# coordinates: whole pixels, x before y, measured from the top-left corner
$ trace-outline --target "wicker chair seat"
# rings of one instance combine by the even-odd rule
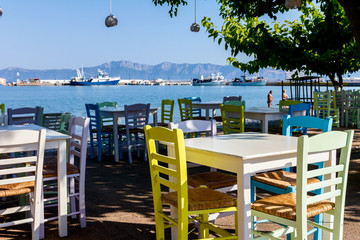
[[[52,177],[56,177],[57,175],[57,164],[55,163],[50,163],[48,164],[44,164],[43,171],[43,177],[45,178]],[[75,174],[79,174],[80,172],[79,168],[72,164],[68,163],[67,164],[67,175]]]
[[[269,185],[284,189],[287,189],[287,187],[292,186],[296,187],[296,174],[297,173],[280,170],[279,171],[275,171],[256,174],[256,175],[252,176],[252,179],[259,182]],[[315,183],[320,181],[319,179],[315,178],[310,178],[307,180],[307,184],[310,184]]]
[[[258,200],[252,203],[251,209],[266,213],[280,217],[292,220],[296,220],[296,193],[289,193],[285,194],[277,195]],[[319,202],[307,205],[307,217],[309,218],[333,209],[335,205],[333,202],[325,200]]]
[[[188,178],[188,185],[189,185],[195,188],[204,185],[211,189],[215,189],[235,185],[237,184],[237,177],[234,175],[229,174],[220,172],[204,172],[206,173],[202,173],[191,175]]]
[[[193,188],[188,190],[188,210],[193,211],[211,209],[231,207],[236,207],[236,198],[227,194],[223,193],[207,188]],[[171,192],[169,193],[165,193],[161,196],[163,203],[171,205],[178,208],[178,203],[177,192]]]
[[[32,192],[34,187],[34,181],[29,181],[31,182],[14,183],[12,184],[0,185],[0,197],[4,197],[15,196]]]

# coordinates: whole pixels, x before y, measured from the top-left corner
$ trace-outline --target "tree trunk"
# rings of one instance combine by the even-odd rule
[[[360,1],[358,0],[338,0],[340,4],[341,4],[345,11],[345,12],[351,23],[353,34],[354,36],[358,47],[359,53],[360,55]]]

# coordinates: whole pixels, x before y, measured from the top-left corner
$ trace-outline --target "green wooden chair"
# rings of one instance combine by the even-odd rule
[[[176,101],[168,99],[163,99],[161,103],[161,122],[158,123],[158,126],[167,127],[168,127],[168,124],[173,121],[173,117],[174,103]]]
[[[242,105],[238,106],[234,105],[221,104],[220,107],[223,126],[223,130],[224,134],[235,133],[243,133],[244,131],[245,124],[244,115],[244,106]]]
[[[62,113],[43,113],[42,116],[42,126],[55,131],[60,132],[61,125],[61,121]]]
[[[187,174],[186,155],[184,141],[184,132],[180,129],[176,129],[172,130],[161,127],[152,127],[148,125],[144,127],[148,152],[154,207],[156,227],[156,239],[161,240],[165,239],[165,228],[173,227],[177,227],[177,240],[188,240],[188,224],[192,221],[197,221],[200,226],[200,239],[209,239],[209,230],[213,231],[221,235],[221,239],[238,239],[237,232],[233,235],[208,221],[208,215],[211,213],[228,212],[235,211],[235,223],[237,222],[236,218],[237,214],[236,198],[227,194],[223,193],[204,187],[188,189],[187,182]],[[169,156],[157,151],[156,142],[159,141],[173,143],[173,148],[174,156]],[[175,208],[177,212],[177,220],[167,214],[168,210],[164,210],[163,205],[169,205]],[[170,188],[170,192],[161,192],[162,187]],[[188,216],[192,216],[191,220]]]
[[[63,133],[64,134],[69,134],[70,129],[70,125],[71,113],[62,113],[61,116],[60,124],[60,128],[59,132]]]
[[[333,119],[333,126],[339,127],[340,123],[339,109],[336,106],[336,99],[335,92],[328,91],[326,92],[314,92],[314,108],[316,117],[318,117],[324,119],[328,117],[334,118]]]
[[[305,135],[299,137],[297,151],[297,166],[296,193],[288,193],[264,198],[260,200],[253,202],[251,206],[251,215],[257,217],[269,220],[285,227],[271,232],[262,232],[255,229],[251,232],[255,235],[254,240],[258,235],[262,239],[281,239],[280,236],[291,233],[292,239],[299,239],[303,240],[307,239],[308,229],[308,225],[310,225],[332,233],[334,239],[342,239],[343,226],[344,220],[344,211],[347,181],[351,150],[354,132],[353,130],[348,130],[344,132],[338,131],[328,132],[316,135],[310,138]],[[308,161],[310,153],[318,153],[337,149],[340,153],[340,159],[338,164],[320,169],[308,170]],[[323,213],[329,214],[334,216],[333,226],[331,227],[316,223],[308,219]],[[320,176],[334,176],[326,180],[311,184],[307,184],[308,179]],[[308,192],[323,188],[325,189],[323,193],[318,195],[309,195]]]
[[[279,103],[279,110],[287,109],[290,105],[294,105],[298,104],[303,103],[302,101],[290,100],[280,100]]]
[[[206,118],[204,117],[197,116],[193,116],[194,110],[193,112],[192,100],[190,99],[178,99],[178,103],[180,112],[180,115],[181,121],[190,120],[206,120]]]
[[[101,116],[100,120],[101,124],[102,129],[105,126],[113,125],[113,118],[112,118]],[[117,108],[118,106],[117,102],[102,102],[100,103],[96,103],[99,107],[99,109],[103,107],[112,107]]]

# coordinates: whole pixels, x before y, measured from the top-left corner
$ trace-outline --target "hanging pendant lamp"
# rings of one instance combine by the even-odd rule
[[[285,7],[289,9],[293,9],[300,8],[302,1],[300,0],[285,0]]]
[[[196,21],[196,0],[195,1],[195,9],[194,13],[195,19],[194,23],[191,25],[190,30],[193,32],[199,32],[200,28],[200,26]]]
[[[2,16],[3,12],[2,8],[0,8],[0,16]]]
[[[105,22],[106,27],[113,27],[117,25],[118,23],[118,22],[117,18],[113,15],[111,13],[111,0],[110,1],[110,15],[106,17]]]

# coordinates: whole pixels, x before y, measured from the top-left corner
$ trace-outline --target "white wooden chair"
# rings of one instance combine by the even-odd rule
[[[310,138],[305,135],[299,137],[297,151],[297,162],[296,193],[287,193],[270,197],[263,198],[252,203],[251,208],[251,215],[269,220],[286,227],[270,232],[261,232],[256,230],[252,230],[253,234],[257,235],[259,239],[283,239],[279,237],[291,233],[291,239],[307,239],[308,231],[308,224],[332,233],[334,239],[343,239],[344,212],[347,182],[351,150],[354,132],[353,130],[347,130],[346,132],[334,131],[319,134]],[[335,150],[340,151],[340,156],[339,163],[329,167],[325,167],[321,169],[308,170],[309,153],[318,153]],[[311,221],[308,219],[323,213],[329,214],[334,216],[334,220],[331,224],[325,221],[329,226]],[[307,179],[325,175],[330,179],[311,184],[307,184]],[[326,190],[318,195],[312,195],[307,193],[323,188]]]
[[[90,119],[88,118],[78,117],[72,116],[70,122],[70,131],[69,135],[72,137],[69,144],[69,161],[67,165],[67,174],[69,186],[68,195],[70,202],[70,211],[68,215],[74,217],[79,214],[80,225],[82,228],[86,227],[85,202],[85,176],[86,164],[87,146],[87,142],[89,131],[89,127]],[[44,164],[44,190],[48,184],[48,182],[53,181],[57,182],[57,166],[56,161]],[[44,198],[44,203],[45,207],[57,206],[57,202],[54,204],[50,201],[57,201],[57,194],[53,197]],[[57,216],[43,219],[44,223],[57,219]],[[44,226],[42,223],[41,230],[42,237],[44,233]],[[50,205],[45,203],[50,202]],[[77,199],[78,204],[75,203]]]
[[[27,223],[32,223],[32,239],[39,239],[39,235],[41,214],[42,182],[43,179],[42,174],[44,153],[46,134],[46,130],[35,131],[33,130],[19,130],[15,131],[8,131],[0,132],[0,154],[8,154],[15,157],[0,159],[0,197],[7,197],[16,196],[28,193],[30,205],[13,207],[0,210],[0,216],[21,212],[30,211],[30,213],[24,219],[7,221],[0,224],[0,228]],[[17,152],[35,152],[35,155],[31,154],[26,155],[26,156],[15,154]],[[12,178],[5,178],[11,174]]]
[[[149,118],[150,104],[135,104],[131,105],[124,105],[125,115],[125,129],[120,129],[119,132],[120,137],[119,140],[120,155],[120,159],[122,159],[122,151],[123,147],[127,147],[129,163],[132,164],[132,156],[131,152],[132,148],[137,148],[137,156],[140,157],[140,147],[144,147],[144,160],[147,161],[147,153],[144,132],[143,127],[149,123]]]

